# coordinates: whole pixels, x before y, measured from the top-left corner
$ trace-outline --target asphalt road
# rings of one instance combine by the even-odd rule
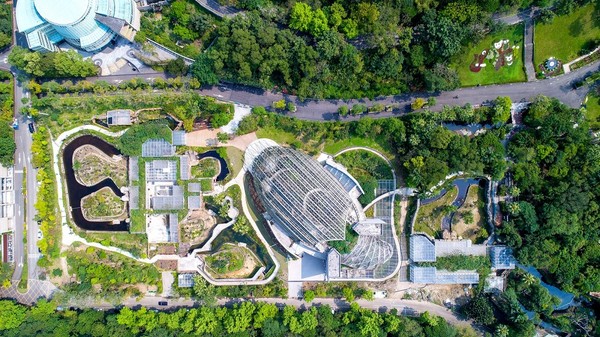
[[[388,311],[392,309],[397,309],[399,314],[407,316],[417,316],[426,311],[443,318],[450,323],[456,325],[465,325],[472,324],[472,320],[467,320],[457,315],[447,308],[430,302],[422,301],[384,298],[371,301],[361,300],[356,301],[361,307],[379,312]],[[301,300],[295,299],[265,298],[259,298],[257,299],[219,299],[216,304],[228,307],[243,301],[249,301],[272,303],[280,307],[287,305],[291,305],[297,308],[305,309],[314,306],[328,305],[335,310],[349,310],[350,304],[344,300],[328,298],[320,299],[316,299],[309,304]],[[125,299],[122,303],[123,306],[134,308],[139,307],[143,307],[162,310],[172,310],[184,307],[197,307],[201,305],[193,300],[181,299],[176,299],[160,297],[145,297],[139,300],[133,298]],[[89,306],[97,309],[108,310],[116,307],[111,304],[106,303],[100,304],[96,303]],[[159,306],[158,301],[165,301],[169,304],[166,306]]]
[[[27,248],[28,279],[33,280],[38,280],[37,263],[39,258],[37,242],[38,223],[34,220],[36,215],[35,202],[37,199],[37,173],[32,164],[32,155],[31,150],[32,138],[27,125],[30,122],[27,117],[20,114],[20,111],[23,106],[21,99],[29,96],[22,83],[15,81],[14,91],[15,97],[14,110],[15,108],[15,117],[19,124],[19,128],[15,132],[16,151],[15,156],[15,205],[16,209],[15,228],[14,256],[17,263],[13,276],[13,280],[19,279],[22,271],[22,264],[25,257],[25,253],[23,249],[23,238],[24,230],[23,225],[26,224]],[[24,175],[26,175],[25,180],[27,186],[23,186]]]
[[[436,98],[437,105],[429,109],[433,111],[441,111],[444,105],[481,105],[491,101],[500,96],[509,96],[513,102],[526,102],[539,95],[557,98],[569,106],[576,108],[580,106],[588,90],[586,86],[573,90],[573,83],[582,79],[594,71],[600,71],[600,60],[571,72],[554,78],[537,81],[463,88],[451,91],[434,93],[421,92],[392,96],[378,97],[373,100],[367,99],[337,100],[322,100],[310,99],[302,101],[295,96],[272,92],[261,89],[239,85],[225,84],[199,90],[200,94],[214,97],[220,100],[253,106],[259,105],[268,107],[275,101],[283,99],[294,102],[297,107],[297,111],[288,115],[304,120],[324,121],[340,119],[336,110],[343,105],[351,106],[355,104],[364,104],[368,106],[378,103],[386,105],[397,104],[399,108],[391,112],[385,112],[369,115],[373,118],[383,118],[400,115],[411,112],[410,104],[417,97],[427,98],[432,96]],[[132,75],[115,75],[117,76],[95,77],[86,79],[93,82],[101,80],[113,83],[119,83],[138,76]],[[150,81],[156,78],[166,78],[164,73],[149,73],[139,77]],[[356,120],[361,116],[347,116],[341,120]]]

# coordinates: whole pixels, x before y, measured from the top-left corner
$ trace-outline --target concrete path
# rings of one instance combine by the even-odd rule
[[[533,18],[535,11],[530,11],[528,16],[524,18],[524,63],[528,82],[536,81],[536,76],[534,57],[534,23]]]
[[[589,53],[585,55],[579,57],[567,63],[563,64],[563,70],[565,74],[569,73],[571,70],[571,65],[590,56],[595,53],[600,53],[600,46],[598,46],[598,47]]]
[[[221,18],[225,17],[230,18],[240,13],[240,10],[232,6],[223,6],[219,4],[216,0],[196,0],[197,3],[205,9],[215,15]]]

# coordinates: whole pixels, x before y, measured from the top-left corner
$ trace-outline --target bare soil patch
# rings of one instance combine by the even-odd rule
[[[475,243],[483,241],[487,238],[488,234],[485,228],[485,200],[482,189],[475,185],[470,185],[465,202],[457,211],[454,216],[452,227],[452,232],[458,237],[465,239],[469,239]]]

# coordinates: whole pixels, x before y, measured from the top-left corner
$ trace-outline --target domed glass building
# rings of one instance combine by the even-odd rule
[[[16,8],[16,17],[18,30],[26,35],[29,48],[36,51],[58,51],[57,44],[63,40],[76,47],[89,52],[99,51],[119,35],[132,42],[135,34],[140,28],[140,13],[133,0],[18,0]]]

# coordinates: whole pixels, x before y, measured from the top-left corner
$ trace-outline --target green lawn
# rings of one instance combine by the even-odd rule
[[[600,130],[600,95],[590,94],[587,99],[586,106],[586,111],[585,115],[586,119],[590,122],[590,127],[595,130]]]
[[[487,36],[481,41],[475,45],[470,45],[451,62],[451,67],[457,71],[462,86],[471,86],[503,83],[522,82],[526,81],[526,74],[524,70],[523,59],[523,52],[524,28],[523,24],[520,24],[508,27],[504,30]],[[486,67],[477,72],[471,72],[470,66],[475,54],[480,54],[483,50],[493,48],[492,44],[503,39],[509,39],[511,46],[518,46],[519,48],[514,50],[514,61],[512,65],[502,67],[497,71],[494,69],[493,60],[486,60]]]
[[[600,20],[593,3],[587,5],[577,9],[570,14],[562,16],[557,16],[551,23],[547,24],[538,23],[535,25],[534,46],[534,61],[537,66],[551,56],[555,57],[564,62],[571,61],[579,56],[579,52],[583,49],[593,49],[593,41],[596,40],[596,47],[600,40]]]

